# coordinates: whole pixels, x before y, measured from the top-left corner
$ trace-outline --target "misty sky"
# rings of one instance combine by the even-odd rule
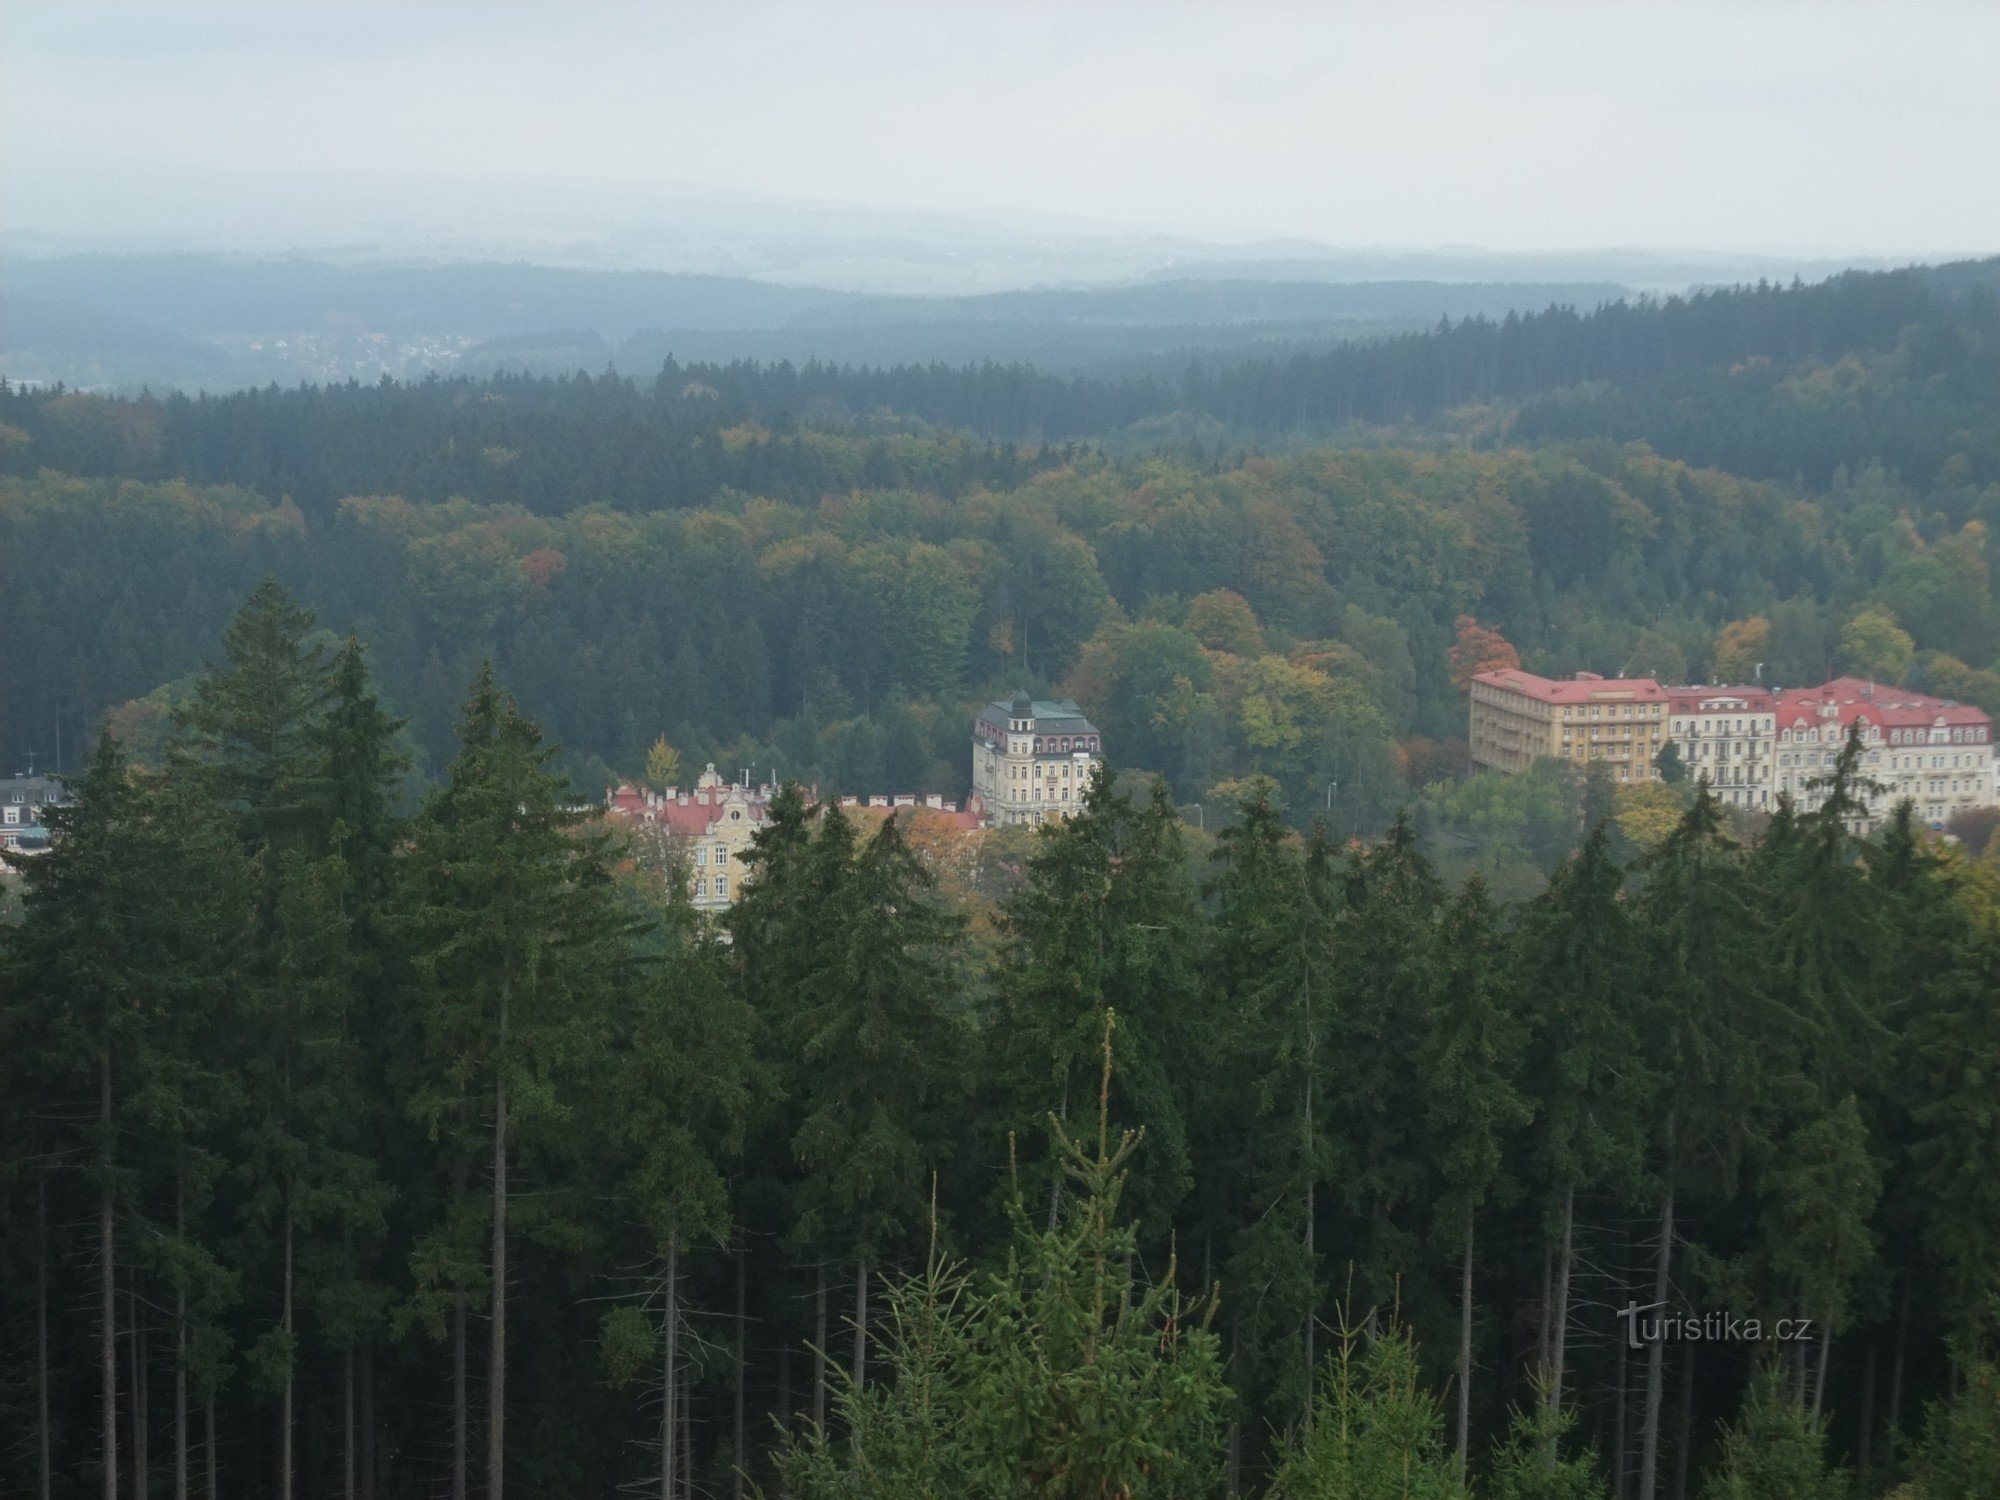
[[[120,231],[140,208],[114,185],[133,174],[207,172],[254,197],[255,174],[339,173],[348,178],[591,179],[973,214],[1046,214],[1219,237],[1299,235],[1339,245],[1692,246],[1888,254],[2000,250],[2000,3],[1768,4],[1211,4],[721,3],[637,6],[586,3],[96,4],[0,0],[0,157],[7,227]]]

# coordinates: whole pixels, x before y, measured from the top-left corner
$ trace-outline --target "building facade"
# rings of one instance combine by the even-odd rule
[[[772,785],[725,781],[710,762],[690,790],[671,786],[659,792],[622,785],[605,793],[605,815],[640,835],[658,839],[661,867],[683,869],[688,896],[696,909],[714,914],[726,910],[738,898],[752,871],[743,858],[757,832],[770,824],[769,806],[778,789]],[[981,808],[976,797],[964,807],[937,795],[897,794],[840,797],[839,806],[860,822],[901,815],[907,810],[940,831],[971,832],[981,827]],[[805,793],[808,807],[817,805],[816,791]]]
[[[1861,768],[1867,784],[1856,790],[1868,811],[1854,823],[1864,833],[1878,827],[1901,801],[1910,800],[1919,820],[1941,831],[1958,812],[1997,805],[1992,725],[1988,715],[1972,706],[1845,676],[1818,687],[1780,693],[1776,703],[1775,773],[1778,792],[1790,795],[1802,809],[1816,808],[1824,799],[1823,781],[1830,773],[1851,731],[1858,730],[1865,748]]]
[[[1527,770],[1537,759],[1548,757],[1575,763],[1604,762],[1620,782],[1658,779],[1654,761],[1667,736],[1667,694],[1654,679],[1608,679],[1585,672],[1570,680],[1552,680],[1514,668],[1477,674],[1471,682],[1469,736],[1472,763],[1513,773]]]
[[[55,778],[28,773],[0,779],[0,851],[18,854],[36,854],[46,851],[51,837],[42,810],[66,800],[61,781]]]
[[[1771,691],[1754,687],[1691,686],[1668,688],[1667,737],[1673,741],[1690,778],[1706,777],[1721,802],[1742,809],[1769,811],[1774,804],[1773,772],[1777,706]]]
[[[1010,702],[991,701],[976,715],[972,736],[972,783],[974,796],[982,801],[989,824],[1040,824],[1065,819],[1073,812],[1102,762],[1100,734],[1073,700],[1033,700],[1025,693],[1017,693]]]
[[[743,858],[756,831],[769,823],[768,806],[776,788],[725,781],[710,762],[690,789],[670,787],[658,792],[623,785],[606,794],[606,815],[663,839],[667,857],[685,867],[689,898],[698,910],[716,912],[729,907],[748,873]]]
[[[1517,773],[1544,756],[1581,764],[1602,760],[1614,766],[1620,781],[1658,778],[1655,758],[1671,739],[1690,778],[1705,778],[1720,802],[1747,811],[1771,812],[1782,795],[1806,811],[1822,805],[1825,785],[1851,731],[1861,735],[1863,784],[1855,789],[1867,811],[1853,821],[1857,832],[1872,832],[1902,800],[1911,801],[1921,822],[1940,832],[1958,812],[2000,805],[2000,768],[1995,767],[1992,720],[1976,707],[1848,676],[1815,687],[1782,691],[1754,687],[1698,686],[1662,688],[1650,679],[1611,681],[1586,674],[1565,682],[1511,670],[1480,674],[1472,683],[1469,733],[1474,764]]]

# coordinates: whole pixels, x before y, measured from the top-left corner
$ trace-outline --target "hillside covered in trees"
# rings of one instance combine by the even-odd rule
[[[2000,864],[1898,821],[1867,842],[1843,830],[1852,762],[1819,812],[1735,824],[1693,785],[1636,800],[1564,767],[1467,777],[1463,685],[1483,665],[1795,684],[1850,670],[2000,708],[2000,627],[1988,535],[2000,518],[2000,316],[1989,262],[1452,325],[1376,343],[1132,380],[1064,378],[1022,366],[861,368],[667,362],[656,376],[429,380],[130,399],[0,385],[0,757],[72,774],[55,846],[8,884],[0,966],[0,1486],[119,1492],[462,1496],[507,1475],[518,1493],[1085,1496],[1729,1497],[1994,1494],[2000,1154],[1992,1107]],[[1017,688],[1078,698],[1115,763],[1077,820],[1029,837],[992,833],[973,872],[915,829],[822,812],[835,792],[964,791],[971,710]],[[657,860],[583,811],[665,736],[682,760],[788,783],[747,892],[719,926],[689,911]],[[1759,1318],[1755,1338],[1627,1345],[1617,1308]]]
[[[0,947],[0,1396],[10,1492],[54,1464],[58,1493],[468,1494],[715,1494],[871,1495],[1604,1497],[1615,1493],[1830,1497],[1901,1478],[1921,1500],[1993,1494],[2000,1385],[1991,1362],[2000,1206],[1990,1078],[2000,882],[1899,819],[1866,844],[1845,834],[1852,751],[1825,807],[1740,846],[1704,791],[1639,859],[1608,826],[1576,831],[1547,891],[1518,905],[1442,881],[1402,820],[1369,847],[1289,834],[1257,781],[1219,838],[1195,840],[1158,784],[1098,782],[1076,819],[1040,833],[998,901],[953,883],[893,820],[866,829],[787,790],[753,849],[758,876],[716,931],[570,798],[539,730],[487,671],[470,684],[450,765],[413,814],[396,812],[397,738],[359,642],[319,647],[309,616],[267,583],[230,622],[216,663],[192,683],[162,772],[101,739]],[[1666,1300],[1678,1316],[1756,1319],[1762,1334],[1626,1346],[1614,1309]]]
[[[0,400],[0,623],[17,647],[0,664],[0,749],[14,764],[76,750],[114,707],[145,746],[236,599],[270,571],[339,631],[361,630],[409,733],[420,781],[449,758],[456,689],[490,655],[588,787],[631,775],[662,733],[686,755],[845,792],[965,791],[965,726],[976,703],[1022,686],[1073,693],[1103,724],[1118,763],[1165,774],[1184,807],[1249,773],[1271,775],[1296,826],[1316,811],[1364,835],[1460,768],[1467,642],[1515,651],[1531,669],[1742,678],[1795,685],[1853,669],[2000,708],[2000,649],[1986,537],[2000,514],[1992,268],[1982,263],[1451,328],[1293,366],[1238,365],[1167,386],[1066,381],[1020,368],[669,367],[650,382],[610,376],[309,387],[157,401],[9,389]],[[1307,443],[1301,404],[1379,424],[1366,446]],[[1207,430],[1210,441],[1108,451],[1087,437],[1132,434]],[[1534,809],[1476,816],[1440,790],[1438,817],[1455,826],[1521,824]],[[1367,410],[1312,396],[1354,381]]]

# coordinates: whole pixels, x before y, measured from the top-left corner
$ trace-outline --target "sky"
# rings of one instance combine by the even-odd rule
[[[0,228],[141,236],[173,218],[181,236],[323,237],[341,212],[469,215],[474,232],[486,203],[559,217],[691,194],[993,218],[1054,235],[1102,225],[1228,240],[1297,237],[1339,246],[1696,247],[1876,255],[2000,252],[2000,3],[1873,3],[1318,3],[881,3],[877,0],[626,5],[578,0],[305,4],[0,0]]]

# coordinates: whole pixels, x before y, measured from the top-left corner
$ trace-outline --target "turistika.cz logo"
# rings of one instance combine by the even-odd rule
[[[1643,1305],[1629,1304],[1615,1314],[1624,1324],[1627,1345],[1634,1350],[1654,1344],[1728,1343],[1778,1343],[1811,1342],[1815,1321],[1808,1317],[1778,1319],[1768,1323],[1759,1318],[1715,1311],[1700,1314],[1662,1313],[1665,1303]]]

